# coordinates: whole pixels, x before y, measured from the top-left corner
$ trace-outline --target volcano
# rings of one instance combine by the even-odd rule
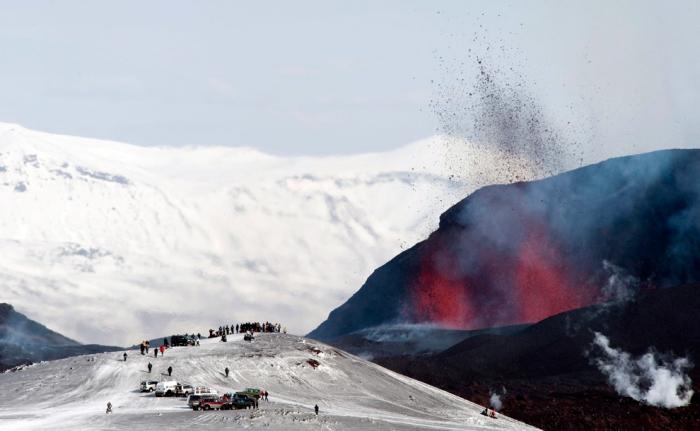
[[[405,251],[375,271],[348,301],[330,313],[328,319],[308,335],[318,339],[330,339],[380,325],[403,323],[425,323],[453,329],[474,329],[535,322],[565,311],[624,297],[639,289],[662,288],[700,281],[700,186],[696,180],[700,175],[700,150],[666,150],[612,159],[537,181],[483,187],[441,215],[439,228],[424,241]]]

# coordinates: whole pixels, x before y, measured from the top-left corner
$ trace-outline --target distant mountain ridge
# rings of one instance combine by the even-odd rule
[[[666,150],[640,155],[616,158],[537,181],[483,187],[452,207],[440,217],[440,226],[428,239],[401,253],[376,270],[348,301],[330,313],[329,318],[308,336],[327,340],[374,326],[404,322],[433,324],[450,328],[483,328],[533,322],[564,311],[624,296],[644,286],[664,287],[700,281],[700,182],[700,150]]]
[[[307,332],[354,289],[375,267],[402,248],[424,237],[437,223],[437,214],[469,190],[498,178],[466,173],[457,179],[444,169],[445,143],[439,136],[388,152],[336,157],[279,157],[244,147],[142,147],[114,142],[36,132],[17,125],[0,123],[0,202],[13,210],[0,212],[0,301],[8,302],[80,342],[89,332],[91,341],[128,345],[163,334],[192,332],[230,322],[269,320],[282,322],[291,333]],[[474,152],[473,158],[492,164],[496,155]]]
[[[84,354],[99,353],[109,351],[122,350],[118,347],[95,345],[83,345],[54,331],[39,323],[28,318],[14,309],[10,304],[0,302],[0,371],[19,365],[46,360],[51,360]]]

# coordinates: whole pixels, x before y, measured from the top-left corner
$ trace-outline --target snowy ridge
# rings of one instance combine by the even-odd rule
[[[17,372],[0,374],[0,424],[3,430],[86,429],[139,429],[145,426],[170,429],[219,429],[226,426],[253,429],[382,429],[516,430],[535,429],[504,416],[493,419],[480,415],[482,407],[425,384],[397,374],[321,343],[290,335],[262,334],[252,343],[246,343],[238,336],[231,336],[226,344],[217,339],[203,340],[201,347],[174,347],[158,358],[140,356],[138,351],[130,351],[127,362],[120,361],[120,353],[108,353],[40,363]],[[163,373],[168,366],[173,366],[173,378],[192,384],[213,387],[221,393],[251,387],[265,388],[270,394],[270,403],[262,402],[259,411],[191,412],[183,400],[138,393],[136,389],[140,381],[149,378],[164,379]],[[114,405],[114,414],[108,416],[103,412],[108,401]],[[312,413],[313,404],[319,404],[321,415],[317,419]],[[145,372],[148,361],[154,364],[153,375]],[[228,366],[231,370],[230,378],[224,376],[223,369]],[[315,368],[309,361],[318,361]]]
[[[348,298],[374,269],[401,250],[424,238],[436,225],[441,212],[476,187],[499,180],[463,172],[450,172],[445,159],[455,154],[439,136],[389,152],[339,157],[276,157],[248,148],[197,147],[179,148],[154,148],[30,131],[14,124],[0,124],[0,201],[5,211],[0,212],[0,301],[11,303],[20,311],[81,342],[129,345],[139,340],[234,321],[270,319],[286,323],[290,332],[305,333],[325,318],[328,312]],[[461,151],[486,166],[497,161],[497,155],[478,153],[465,144]]]

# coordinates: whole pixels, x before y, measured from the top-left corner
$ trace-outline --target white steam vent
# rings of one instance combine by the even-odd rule
[[[687,373],[693,366],[690,360],[684,357],[678,358],[660,355],[652,350],[639,357],[635,358],[628,353],[610,346],[610,340],[604,335],[595,331],[593,343],[593,352],[601,352],[593,361],[601,372],[607,376],[609,382],[620,395],[627,396],[644,403],[658,407],[671,408],[686,406],[690,403],[693,393],[691,380]]]

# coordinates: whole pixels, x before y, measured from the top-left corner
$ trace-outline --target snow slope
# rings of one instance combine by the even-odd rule
[[[449,169],[462,156],[488,166],[498,158],[495,154],[478,153],[466,145],[457,151],[438,136],[391,152],[341,157],[274,157],[249,148],[194,147],[188,148],[157,148],[34,132],[13,124],[0,124],[0,273],[0,301],[14,304],[17,310],[67,336],[85,342],[124,345],[167,334],[166,329],[185,332],[230,321],[269,320],[283,322],[291,332],[304,333],[313,328],[359,287],[372,270],[406,247],[425,237],[436,225],[440,213],[476,187],[500,179]]]
[[[217,339],[203,340],[201,347],[175,347],[157,359],[139,355],[138,351],[130,351],[126,363],[119,359],[120,353],[108,353],[40,363],[16,372],[0,374],[0,428],[4,430],[98,429],[102,430],[161,429],[223,429],[227,428],[268,429],[319,429],[334,430],[357,429],[384,429],[515,430],[535,429],[503,416],[493,419],[480,415],[482,407],[422,383],[400,375],[318,342],[284,334],[262,334],[252,343],[243,342],[239,336],[231,336],[226,344]],[[261,410],[194,412],[188,409],[183,399],[157,398],[151,394],[141,394],[136,389],[140,381],[151,377],[162,378],[168,365],[173,367],[173,378],[196,385],[206,385],[222,392],[250,387],[265,388],[270,394],[270,402],[261,402]],[[317,419],[312,412],[313,404],[319,404],[321,414]],[[110,400],[115,412],[106,416],[105,407]],[[148,361],[154,364],[153,375],[145,372]],[[229,378],[224,377],[223,370],[227,366],[232,370]],[[317,368],[310,366],[308,360],[319,361]]]

